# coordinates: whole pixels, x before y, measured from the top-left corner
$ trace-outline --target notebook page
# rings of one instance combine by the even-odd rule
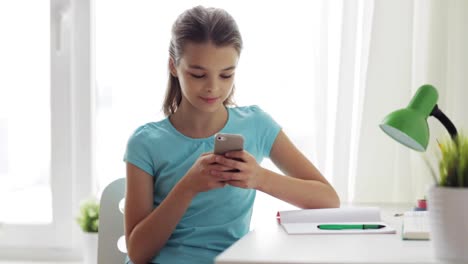
[[[280,223],[306,223],[311,222],[315,223],[338,222],[381,222],[380,209],[377,207],[346,207],[344,208],[337,208],[315,209],[294,210],[288,211],[280,211],[279,213]]]

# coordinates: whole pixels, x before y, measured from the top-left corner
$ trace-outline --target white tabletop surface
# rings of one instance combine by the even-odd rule
[[[394,215],[411,209],[411,205],[375,205],[380,208],[382,220],[397,230],[397,234],[365,234],[343,235],[288,235],[275,219],[255,229],[242,238],[216,258],[215,264],[263,263],[325,263],[329,264],[342,263],[438,263],[433,257],[430,241],[415,241],[401,240],[401,228],[402,218]]]

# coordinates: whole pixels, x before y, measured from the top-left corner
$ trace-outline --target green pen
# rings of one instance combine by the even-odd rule
[[[380,229],[385,227],[385,225],[373,224],[321,224],[323,225],[318,225],[317,227],[322,230],[337,230],[356,229]]]

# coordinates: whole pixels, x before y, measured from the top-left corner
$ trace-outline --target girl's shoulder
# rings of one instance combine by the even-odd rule
[[[138,138],[141,140],[145,140],[157,138],[162,137],[168,132],[168,119],[166,118],[164,119],[159,121],[153,122],[149,122],[143,125],[142,125],[135,130],[131,136],[131,138]]]
[[[269,114],[257,105],[251,105],[247,106],[241,106],[231,107],[230,110],[230,114],[232,114],[233,118],[236,119],[241,119],[243,120],[248,119],[252,120],[259,119],[270,118]]]
[[[247,106],[240,106],[230,107],[230,112],[238,115],[245,116],[254,116],[262,113],[266,113],[257,105],[251,105]]]

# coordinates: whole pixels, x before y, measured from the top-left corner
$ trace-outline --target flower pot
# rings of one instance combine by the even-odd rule
[[[84,264],[97,264],[97,259],[98,239],[98,233],[84,232],[83,233],[83,254]]]
[[[436,187],[430,189],[428,195],[428,205],[431,242],[436,258],[444,261],[444,263],[468,263],[468,212],[467,208],[468,200],[468,188]]]

